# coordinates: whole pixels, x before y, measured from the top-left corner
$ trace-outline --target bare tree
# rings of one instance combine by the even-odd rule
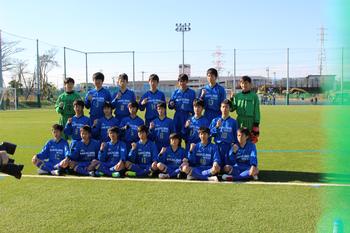
[[[15,68],[16,64],[15,63],[15,58],[14,60],[11,56],[17,53],[24,51],[24,48],[21,48],[17,47],[20,42],[21,41],[5,41],[1,40],[1,42],[2,54],[0,54],[2,61],[2,66],[1,68],[3,72],[10,71]]]
[[[22,60],[16,60],[15,63],[15,67],[12,72],[13,72],[13,80],[18,83],[22,85],[21,86],[23,89],[23,93],[26,100],[27,100],[34,90],[35,79],[35,75],[27,70],[28,64],[26,61]]]
[[[47,97],[50,94],[51,90],[50,90],[52,85],[50,84],[49,83],[48,78],[49,78],[48,74],[54,67],[58,67],[60,65],[59,64],[55,59],[56,53],[57,55],[57,50],[55,49],[51,49],[47,51],[44,54],[39,57],[40,63],[40,83],[42,90],[42,95]]]

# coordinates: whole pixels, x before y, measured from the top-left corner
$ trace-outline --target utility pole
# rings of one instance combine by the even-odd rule
[[[189,22],[188,24],[186,23],[182,24],[184,23],[176,23],[176,24],[175,26],[177,27],[174,29],[178,32],[182,32],[182,75],[184,72],[184,33],[191,30],[191,25]]]

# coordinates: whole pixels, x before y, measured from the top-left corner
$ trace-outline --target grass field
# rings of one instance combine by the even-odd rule
[[[321,204],[324,195],[334,192],[341,187],[320,187],[312,183],[324,182],[332,177],[323,159],[331,153],[326,150],[325,126],[322,122],[323,113],[333,107],[329,106],[262,106],[262,119],[260,140],[258,144],[258,156],[261,173],[259,177],[266,184],[231,184],[161,182],[144,182],[125,180],[88,180],[33,178],[25,177],[19,181],[9,177],[0,177],[0,232],[168,232],[315,232],[324,210],[332,207],[332,203]],[[38,152],[46,141],[51,137],[50,126],[58,120],[57,114],[51,109],[0,112],[0,139],[17,143],[18,147],[15,157],[17,162],[25,164],[24,174],[35,174],[36,170],[31,164],[31,156]],[[311,183],[307,186],[267,185],[271,182],[286,182],[290,184],[304,182]],[[331,232],[332,222],[325,222],[319,232]],[[343,183],[350,183],[347,177]],[[343,203],[349,208],[349,203]],[[170,110],[169,115],[173,114]]]

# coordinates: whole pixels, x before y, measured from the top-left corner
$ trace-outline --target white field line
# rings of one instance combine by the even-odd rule
[[[226,184],[224,185],[232,184],[236,184],[259,185],[270,185],[274,186],[278,185],[283,186],[297,186],[320,187],[350,187],[350,184],[325,183],[319,183],[297,182],[265,182],[259,181],[237,182],[213,182],[205,181],[191,180],[163,179],[159,179],[155,178],[151,179],[147,178],[117,178],[101,177],[67,176],[59,176],[37,175],[22,175],[23,178],[33,178],[56,179],[65,179],[88,180],[93,180],[116,181],[122,181],[120,182],[126,181],[149,182],[158,182],[191,183],[214,184]]]

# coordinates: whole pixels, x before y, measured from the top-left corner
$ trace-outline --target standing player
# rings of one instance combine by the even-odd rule
[[[214,141],[218,147],[220,155],[221,161],[223,164],[225,161],[229,151],[232,146],[232,143],[237,143],[237,129],[238,129],[236,120],[230,117],[229,112],[230,114],[230,107],[231,103],[229,99],[225,99],[221,104],[221,108],[222,116],[217,118],[213,119],[210,125],[210,130],[211,134],[214,138]]]
[[[152,141],[148,140],[148,130],[147,126],[143,125],[138,128],[138,135],[140,139],[137,143],[132,143],[132,148],[128,156],[127,160],[124,167],[128,170],[124,175],[131,177],[136,177],[134,176],[141,177],[153,173],[152,166],[153,162],[157,161],[157,156],[158,154],[156,146]]]
[[[52,131],[53,139],[49,140],[43,148],[41,152],[33,156],[32,162],[35,166],[39,168],[38,173],[43,174],[60,175],[59,168],[59,163],[64,159],[66,155],[69,151],[69,146],[66,140],[65,141],[62,137],[63,126],[56,124],[52,125]]]
[[[103,106],[105,101],[111,101],[111,97],[110,92],[106,89],[102,87],[104,80],[104,76],[102,73],[98,72],[93,75],[93,80],[95,88],[89,91],[88,92],[85,98],[85,105],[87,109],[90,109],[90,116],[91,122],[94,122],[94,120],[103,117]]]
[[[256,93],[251,90],[252,84],[251,78],[247,76],[243,76],[240,81],[240,85],[242,89],[242,92],[237,94],[232,93],[231,97],[232,105],[232,110],[237,112],[237,119],[239,127],[246,127],[251,132],[250,137],[253,143],[257,143],[259,135],[260,113],[259,99]]]
[[[182,136],[185,140],[186,144],[186,152],[188,152],[190,147],[190,144],[200,142],[198,131],[200,127],[204,126],[209,127],[210,123],[206,117],[202,115],[202,114],[204,107],[204,101],[200,99],[195,99],[193,103],[194,111],[194,116],[191,117],[186,121],[185,126],[182,132]]]
[[[124,169],[124,164],[127,155],[127,151],[125,143],[119,140],[118,141],[118,137],[119,131],[117,127],[112,127],[108,129],[108,133],[110,141],[106,143],[102,143],[100,149],[98,156],[99,163],[96,167],[96,171],[95,173],[99,176],[105,175],[110,176],[117,178],[121,176],[120,172],[121,173]]]
[[[140,140],[138,136],[138,127],[142,125],[144,125],[144,121],[138,116],[137,117],[138,106],[139,106],[137,102],[136,101],[128,104],[128,109],[131,115],[124,118],[123,119],[120,124],[121,134],[121,138],[126,144],[127,148],[127,152],[128,154],[131,148],[131,144],[134,143],[138,142]]]
[[[119,120],[112,115],[112,105],[111,103],[106,101],[103,106],[104,117],[101,118],[97,120],[97,119],[93,122],[92,131],[93,137],[101,142],[107,142],[110,140],[108,136],[108,129],[114,126],[119,126]]]
[[[238,144],[234,144],[229,153],[229,155],[223,170],[224,170],[223,180],[231,181],[246,180],[252,178],[256,180],[258,179],[258,175],[259,171],[257,167],[258,165],[257,157],[257,153],[256,146],[249,140],[250,131],[246,128],[240,128],[237,132]]]
[[[216,176],[220,171],[220,166],[221,162],[219,152],[217,146],[209,141],[209,136],[210,132],[209,128],[205,127],[201,127],[199,130],[199,135],[201,142],[196,144],[192,143],[190,149],[188,153],[188,160],[185,159],[183,163],[180,168],[182,172],[183,172],[187,175],[187,179],[194,179],[203,180],[218,181],[218,178]]]
[[[115,109],[115,116],[119,121],[119,122],[124,118],[128,116],[129,116],[128,105],[131,102],[135,102],[136,100],[135,93],[127,88],[128,81],[128,77],[127,74],[123,73],[118,76],[118,85],[119,87],[117,91],[112,97],[112,104]]]
[[[164,179],[177,177],[177,176],[180,172],[180,165],[182,164],[182,160],[186,158],[186,154],[185,150],[181,147],[181,138],[179,134],[175,133],[174,133],[170,135],[170,144],[167,148],[163,147],[158,156],[157,161],[152,164],[152,168],[159,171],[159,178]]]
[[[71,137],[73,141],[80,141],[81,139],[80,128],[84,126],[85,125],[89,125],[90,127],[91,123],[90,118],[84,116],[84,102],[81,100],[75,100],[73,106],[74,104],[74,109],[75,115],[71,118],[69,118],[64,130],[65,135],[69,136]]]
[[[75,100],[79,100],[81,99],[80,95],[76,92],[74,90],[74,83],[75,83],[73,78],[67,77],[64,81],[65,92],[61,94],[58,98],[56,102],[55,107],[57,113],[60,114],[59,124],[63,126],[65,126],[67,122],[68,118],[74,117],[72,116],[76,113],[74,113],[73,104]]]
[[[194,100],[196,95],[194,90],[190,89],[187,85],[188,81],[188,76],[185,74],[180,74],[178,80],[179,89],[175,90],[171,97],[168,105],[170,110],[171,109],[175,109],[174,121],[176,133],[181,134],[182,131],[186,121],[189,117],[193,115],[194,111],[193,110],[193,102]]]
[[[148,127],[151,121],[158,117],[157,106],[158,103],[165,103],[166,101],[164,93],[157,89],[159,83],[159,79],[158,75],[154,74],[150,74],[149,80],[150,90],[148,91],[141,97],[139,107],[141,111],[145,110],[146,108],[145,119],[145,123],[147,127]]]
[[[209,121],[210,122],[215,118],[220,116],[221,114],[220,109],[220,105],[223,100],[226,99],[226,94],[225,90],[222,86],[217,83],[218,73],[216,69],[212,68],[211,68],[207,70],[207,77],[208,83],[200,92],[200,99],[204,100],[205,107],[205,111],[204,115]]]
[[[169,138],[170,134],[175,132],[174,124],[172,119],[171,119],[166,116],[166,104],[164,103],[160,103],[158,104],[157,105],[157,111],[159,116],[150,123],[149,132],[149,138],[154,141],[157,147],[158,152],[160,152],[161,148],[169,146],[170,142]]]

